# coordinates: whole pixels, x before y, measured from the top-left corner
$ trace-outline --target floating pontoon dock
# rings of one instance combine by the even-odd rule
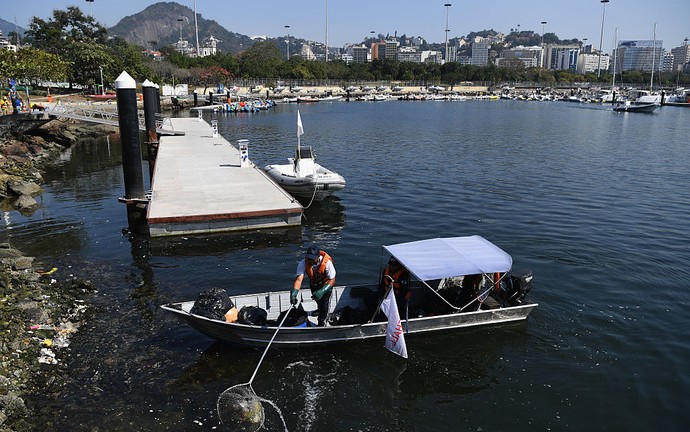
[[[300,225],[303,208],[300,203],[276,184],[246,158],[241,162],[240,155],[248,156],[217,133],[207,122],[196,118],[172,118],[174,129],[184,131],[185,136],[161,136],[152,181],[150,200],[146,214],[151,237],[196,234],[294,226]]]

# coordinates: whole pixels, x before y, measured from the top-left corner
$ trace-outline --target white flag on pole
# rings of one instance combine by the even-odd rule
[[[304,134],[301,118],[299,111],[297,113],[297,135],[299,136],[303,134]]]
[[[403,328],[401,323],[393,289],[390,289],[387,296],[382,302],[380,307],[383,312],[388,318],[385,347],[391,351],[405,358],[408,358]]]

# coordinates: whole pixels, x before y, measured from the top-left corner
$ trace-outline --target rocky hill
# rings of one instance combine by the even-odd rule
[[[112,36],[119,36],[132,43],[151,49],[157,49],[174,43],[180,38],[180,23],[182,27],[182,37],[196,46],[196,40],[194,22],[194,11],[189,7],[173,2],[158,2],[136,14],[125,17],[107,31]],[[199,42],[206,37],[212,36],[219,40],[218,49],[223,52],[237,53],[251,46],[254,42],[248,36],[228,31],[214,20],[205,19],[198,13]],[[177,20],[182,17],[182,22]]]
[[[2,32],[3,36],[7,37],[10,32],[14,32],[17,31],[20,35],[24,34],[26,30],[23,28],[19,26],[15,26],[15,24],[13,23],[0,18],[0,31]]]

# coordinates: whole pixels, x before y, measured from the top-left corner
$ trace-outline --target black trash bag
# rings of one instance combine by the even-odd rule
[[[291,308],[287,310],[280,313],[276,321],[276,324],[280,324],[285,316],[286,312],[288,315],[285,319],[283,326],[299,326],[303,324],[308,321],[308,316],[307,312],[303,308],[301,303],[297,308]]]
[[[267,312],[263,309],[259,307],[255,306],[244,306],[239,310],[238,317],[238,323],[243,324],[261,326],[265,326],[267,323]]]
[[[330,325],[344,325],[361,324],[366,322],[370,317],[366,316],[360,309],[353,308],[349,306],[344,307],[335,311],[328,316],[328,321]]]
[[[220,288],[211,288],[211,289],[201,292],[190,311],[190,313],[213,319],[224,320],[224,316],[227,311],[231,309],[234,305],[224,289]]]

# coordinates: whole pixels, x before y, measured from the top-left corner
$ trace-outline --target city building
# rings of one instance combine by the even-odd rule
[[[618,42],[616,55],[622,66],[622,71],[637,70],[651,72],[653,69],[658,70],[663,54],[663,44],[661,40],[627,40]]]
[[[397,59],[398,44],[399,46],[398,41],[394,39],[390,39],[385,42],[385,57],[383,58],[390,59]]]
[[[673,69],[674,58],[674,54],[671,52],[664,51],[662,55],[662,57],[659,69],[662,72],[671,72]]]
[[[548,44],[546,45],[545,62],[545,68],[553,70],[567,70],[576,71],[580,49],[579,45],[562,45]]]
[[[488,65],[489,53],[489,40],[474,41],[471,46],[471,64],[478,66],[484,66]]]
[[[156,61],[162,61],[163,59],[162,53],[159,51],[146,49],[142,51],[142,54],[147,57],[151,58]]]
[[[526,68],[539,67],[542,63],[543,48],[536,46],[532,46],[528,47],[520,46],[515,47],[504,51],[501,58],[496,59],[496,65],[499,66],[506,63],[510,60],[516,59],[521,61]]]
[[[431,63],[442,64],[443,62],[442,56],[442,52],[438,51],[423,51],[422,54],[422,62],[425,63]]]
[[[448,62],[456,62],[457,56],[457,47],[455,46],[449,46],[448,49],[448,58],[445,60]]]
[[[364,45],[358,46],[352,46],[352,54],[353,62],[358,63],[365,63],[369,61],[369,48]]]
[[[188,41],[183,39],[180,39],[174,44],[176,51],[180,52],[181,55],[186,56],[196,56],[196,51],[193,45],[191,45]]]
[[[315,60],[316,58],[312,48],[311,47],[308,43],[304,43],[301,48],[300,51],[300,57],[306,60]]]
[[[385,57],[385,42],[381,41],[380,42],[372,43],[371,50],[371,61],[382,59]]]
[[[690,64],[690,46],[688,43],[688,38],[685,38],[683,44],[679,47],[671,49],[671,53],[673,54],[673,58],[672,71],[684,71],[684,65]]]
[[[204,39],[200,45],[199,53],[200,57],[204,57],[217,54],[217,44],[222,41],[217,39],[212,35]]]
[[[608,71],[611,63],[609,54],[602,54],[601,56],[597,53],[593,53],[579,53],[577,61],[576,72],[580,74],[586,74],[596,72],[599,70]]]
[[[414,47],[401,47],[398,51],[397,55],[399,61],[404,62],[421,63],[423,62],[422,57],[422,52],[418,50]]]
[[[12,52],[17,52],[17,45],[11,43],[8,39],[4,37],[2,31],[0,31],[0,49],[5,50],[14,51]]]

